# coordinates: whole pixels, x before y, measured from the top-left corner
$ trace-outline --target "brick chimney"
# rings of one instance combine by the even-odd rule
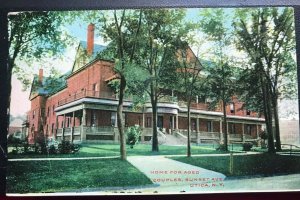
[[[88,55],[92,55],[94,47],[94,31],[95,27],[94,24],[90,23],[88,26],[87,31],[87,53]]]
[[[43,69],[41,69],[43,68],[39,69],[39,74],[38,79],[41,84],[43,80]]]

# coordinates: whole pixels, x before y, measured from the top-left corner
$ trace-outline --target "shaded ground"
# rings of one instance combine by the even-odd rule
[[[48,157],[52,158],[59,157],[65,158],[72,157],[97,157],[116,156],[120,156],[120,148],[119,144],[83,144],[79,152],[74,154],[46,154],[44,155],[31,153],[27,154],[20,154],[14,155],[10,153],[7,158],[35,158]],[[138,144],[132,149],[127,145],[126,152],[127,150],[127,155],[131,156],[136,155],[186,155],[186,146],[177,146],[159,145],[159,152],[151,152],[152,146],[148,144]],[[208,144],[206,145],[198,145],[200,146],[193,145],[191,146],[192,154],[221,154],[225,153],[217,150],[216,151],[217,145]]]
[[[8,162],[7,171],[7,193],[50,192],[54,192],[76,190],[88,190],[89,188],[110,187],[117,187],[140,186],[152,184],[152,182],[143,174],[129,163],[125,161],[121,161],[120,159],[106,159],[88,160],[59,160],[19,162]]]
[[[193,165],[216,171],[224,174],[227,176],[250,176],[254,175],[267,176],[275,175],[296,173],[300,173],[300,157],[298,156],[275,155],[264,153],[265,154],[242,155],[237,154],[233,155],[233,173],[230,172],[230,156],[224,156],[214,157],[210,156],[198,158],[199,157],[193,157],[189,158],[185,157],[172,157],[172,159]]]

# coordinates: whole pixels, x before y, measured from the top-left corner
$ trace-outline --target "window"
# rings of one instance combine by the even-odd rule
[[[235,112],[235,107],[234,103],[230,103],[230,112],[233,113]]]
[[[231,123],[228,124],[229,128],[228,126],[229,130],[229,134],[236,134],[236,129],[235,124]]]
[[[52,123],[51,128],[51,132],[53,135],[54,131],[54,123]]]
[[[246,115],[250,115],[251,113],[250,109],[249,111],[248,109],[246,112]]]
[[[68,116],[67,121],[67,126],[65,127],[70,127],[70,118]]]
[[[91,110],[91,126],[95,126],[96,124],[96,119],[97,119],[95,110]]]
[[[36,111],[34,109],[32,117],[34,120],[35,116]]]
[[[207,132],[212,132],[213,130],[212,121],[207,121]]]
[[[146,127],[151,127],[151,117],[147,117],[146,120]]]
[[[50,105],[47,109],[47,117],[49,117],[50,113]]]
[[[251,128],[252,130],[251,126],[252,125],[246,125],[246,134],[251,135]]]
[[[55,105],[53,105],[53,115],[55,114],[55,110],[54,112],[55,108]]]

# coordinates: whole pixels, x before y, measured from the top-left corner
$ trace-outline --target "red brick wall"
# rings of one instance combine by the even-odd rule
[[[187,118],[185,117],[178,117],[178,129],[187,129]]]
[[[93,89],[93,84],[97,84],[97,90],[103,91],[107,93],[108,92],[112,92],[105,81],[105,79],[109,77],[114,75],[113,67],[113,63],[108,62],[104,61],[98,61],[76,74],[67,79],[67,88],[49,97],[46,102],[45,108],[46,124],[44,128],[46,134],[46,128],[48,124],[48,135],[51,135],[51,128],[53,123],[56,124],[56,116],[53,112],[53,105],[55,110],[58,105],[58,101],[65,99],[76,94],[83,94],[85,90],[89,91]],[[103,114],[99,113],[97,114],[98,124],[100,125],[102,124],[106,126],[111,125],[110,118],[110,112]],[[63,122],[63,117],[59,116],[58,119],[58,126],[60,129]],[[80,126],[80,120],[77,116],[75,119],[75,126]],[[87,113],[87,124],[89,125],[91,122],[90,113]],[[31,110],[29,113],[30,117],[32,112],[36,108],[35,106],[31,106]],[[32,104],[36,104],[36,97],[32,102]],[[72,127],[73,120],[72,118],[70,124]],[[48,112],[48,107],[49,109],[49,115]],[[54,124],[55,128],[56,130],[56,126]]]
[[[125,124],[127,126],[133,126],[137,124],[138,125],[142,126],[142,114],[138,113],[125,113],[126,117]],[[139,123],[140,121],[140,125]]]

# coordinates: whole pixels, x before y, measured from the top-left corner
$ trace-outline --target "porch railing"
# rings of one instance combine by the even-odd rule
[[[114,132],[114,127],[110,126],[93,126],[95,127],[91,126],[93,127],[85,127],[83,128],[86,134],[113,134]]]
[[[84,91],[77,92],[72,94],[68,97],[60,100],[58,102],[58,106],[62,106],[63,105],[77,100],[83,98],[87,97],[98,98],[113,99],[117,99],[116,95],[112,92],[108,92],[88,90],[84,90]]]

